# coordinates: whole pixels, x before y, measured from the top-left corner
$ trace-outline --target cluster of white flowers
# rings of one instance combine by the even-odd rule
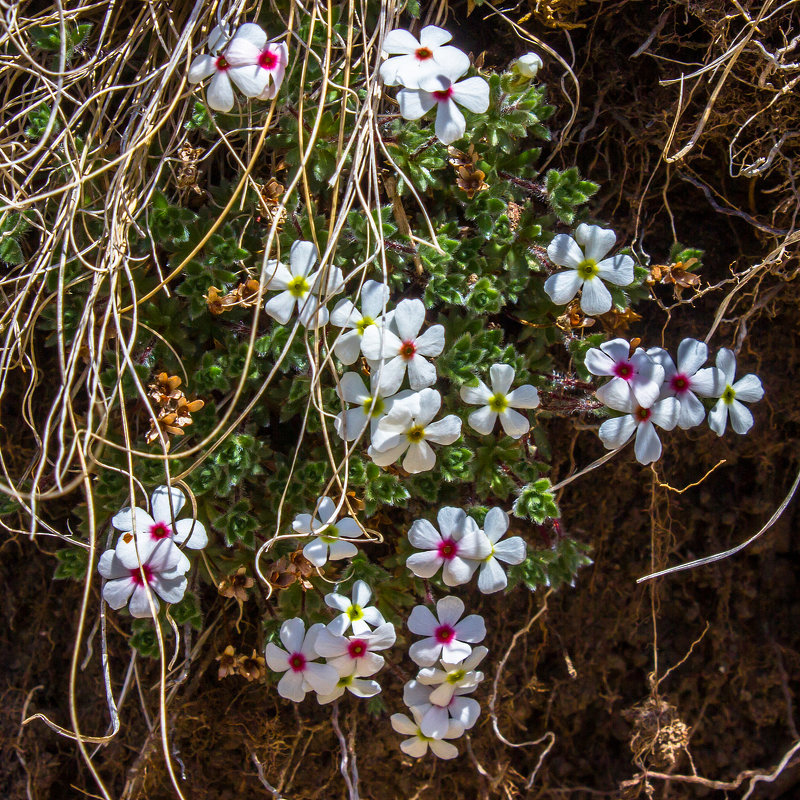
[[[351,598],[335,593],[325,595],[325,601],[328,606],[341,612],[328,626],[317,622],[306,631],[304,621],[297,617],[282,622],[279,637],[285,649],[271,642],[266,645],[265,657],[269,668],[275,672],[284,673],[277,686],[280,696],[295,702],[301,702],[309,691],[316,692],[318,703],[326,704],[338,699],[347,691],[358,697],[372,697],[381,691],[381,684],[371,678],[384,666],[385,661],[380,652],[392,646],[396,638],[394,625],[385,621],[377,608],[368,605],[372,592],[364,581],[355,581]]]
[[[226,26],[217,26],[211,31],[208,41],[209,54],[198,55],[190,66],[188,77],[189,83],[197,83],[211,77],[206,96],[208,106],[215,111],[227,112],[232,109],[234,102],[233,85],[237,87],[245,97],[266,100],[274,98],[283,80],[288,59],[288,49],[285,43],[267,42],[267,34],[256,23],[245,23],[232,34]]]
[[[158,597],[168,603],[177,603],[183,598],[187,585],[186,573],[192,564],[177,544],[193,549],[203,549],[208,541],[204,525],[193,518],[176,519],[185,504],[185,496],[178,487],[158,486],[151,495],[151,513],[140,507],[124,508],[112,518],[112,526],[122,533],[114,548],[103,552],[97,568],[106,581],[102,591],[103,597],[110,607],[116,610],[128,604],[131,615],[135,617],[151,617],[150,599],[157,614],[159,607]]]
[[[389,58],[381,65],[380,74],[385,84],[390,86],[401,85],[397,98],[402,117],[409,120],[419,119],[436,106],[435,134],[443,144],[451,144],[465,135],[466,121],[458,105],[476,113],[483,113],[489,108],[489,83],[477,76],[459,80],[470,67],[469,58],[462,50],[446,44],[453,38],[449,32],[436,26],[430,25],[423,28],[418,41],[409,31],[398,29],[390,31],[383,40],[383,51]]]
[[[487,648],[470,646],[482,641],[486,634],[485,622],[479,614],[461,618],[465,609],[464,603],[456,597],[444,597],[436,603],[436,616],[425,605],[415,606],[406,624],[412,633],[424,637],[411,646],[409,653],[420,669],[415,679],[405,683],[403,698],[411,713],[411,718],[404,714],[393,714],[390,722],[396,731],[409,737],[399,744],[404,753],[417,758],[424,756],[429,748],[438,758],[451,759],[458,755],[457,747],[445,740],[457,739],[467,730],[474,726],[480,713],[480,706],[474,699],[464,696],[473,692],[485,675],[475,669],[489,652]]]
[[[678,347],[677,366],[667,351],[657,347],[644,350],[638,347],[632,354],[629,342],[618,337],[586,353],[586,367],[593,375],[608,376],[611,380],[597,390],[596,396],[606,407],[623,413],[602,423],[598,434],[608,450],[621,447],[635,434],[635,456],[642,465],[654,462],[661,456],[662,448],[655,426],[669,431],[675,428],[688,429],[701,424],[706,416],[706,409],[699,398],[719,398],[708,413],[709,427],[720,436],[724,433],[729,415],[733,429],[740,434],[748,433],[754,422],[753,416],[744,404],[761,400],[763,388],[757,376],[750,374],[736,381],[736,359],[732,351],[722,347],[717,354],[715,367],[702,368],[708,359],[708,349],[705,343],[689,338],[683,340]]]

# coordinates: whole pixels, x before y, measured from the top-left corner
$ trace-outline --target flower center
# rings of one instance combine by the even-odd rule
[[[455,636],[455,631],[451,626],[444,624],[436,628],[434,632],[434,637],[437,643],[444,644],[448,644],[454,640]]]
[[[171,534],[171,528],[162,522],[158,522],[150,527],[150,535],[152,539],[159,540],[169,538]]]
[[[270,70],[274,69],[278,62],[278,56],[269,50],[265,50],[260,55],[258,61],[259,66],[265,69]]]
[[[362,607],[354,603],[355,604],[350,605],[346,612],[348,618],[351,622],[361,620],[364,616],[363,612]]]
[[[417,348],[414,342],[409,340],[410,341],[403,341],[399,350],[399,354],[403,359],[408,360],[414,357],[417,350]]]
[[[216,59],[215,65],[217,70],[221,72],[227,71],[230,67],[230,65],[224,57],[220,55]]]
[[[599,271],[598,265],[594,259],[587,258],[580,262],[577,268],[577,271],[580,277],[584,280],[589,280],[595,277]]]
[[[310,288],[304,276],[298,276],[291,279],[286,288],[295,299],[302,299],[308,292]]]
[[[322,541],[328,544],[335,542],[339,537],[339,532],[337,527],[331,524],[319,537]]]
[[[724,391],[721,396],[721,398],[726,405],[731,405],[735,398],[736,392],[731,385],[727,385]]]
[[[295,652],[290,655],[288,661],[289,667],[295,672],[301,672],[305,670],[306,662],[305,656],[299,652]]]
[[[652,409],[638,406],[634,412],[634,416],[639,423],[644,423],[648,421],[651,417],[652,413]]]
[[[634,373],[633,365],[627,361],[616,362],[613,368],[614,375],[627,381],[633,377]]]
[[[484,559],[483,557],[483,562],[486,563],[490,562],[494,557],[495,552],[495,548],[493,544],[492,543],[490,552]]]
[[[677,373],[671,379],[671,388],[677,393],[683,393],[689,390],[690,384],[690,380],[685,374]]]
[[[452,97],[453,93],[453,87],[448,87],[447,89],[434,91],[432,95],[437,102],[446,102]]]
[[[351,658],[356,659],[363,657],[367,651],[367,644],[364,640],[358,639],[354,639],[349,642],[348,647],[348,653]]]
[[[415,425],[408,430],[406,434],[408,441],[412,443],[418,443],[425,438],[425,431],[424,427],[419,425]]]
[[[466,675],[466,671],[462,669],[458,669],[451,672],[447,675],[446,682],[450,684],[456,684],[463,679]]]
[[[508,401],[505,395],[498,393],[488,398],[488,405],[491,411],[497,413],[502,413],[508,408]]]
[[[438,544],[438,556],[446,560],[451,560],[458,554],[458,543],[451,539],[445,539]]]
[[[356,325],[356,329],[361,337],[367,328],[376,323],[371,317],[365,316],[358,321]]]
[[[152,581],[153,576],[152,569],[147,564],[143,564],[141,570],[137,568],[130,570],[130,574],[133,581],[137,586],[143,586],[145,582],[149,585]],[[142,578],[142,571],[144,574],[144,582]]]
[[[378,395],[374,397],[369,397],[364,400],[362,405],[365,414],[369,417],[375,418],[384,415],[385,405],[383,398]]]
[[[356,675],[350,674],[352,675],[348,675],[340,677],[337,683],[337,686],[342,687],[347,687],[351,685]]]
[[[423,61],[431,59],[433,55],[432,51],[426,47],[419,47],[415,52],[415,56],[419,61]]]

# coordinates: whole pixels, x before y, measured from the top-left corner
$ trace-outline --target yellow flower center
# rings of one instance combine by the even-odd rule
[[[599,270],[597,263],[594,259],[587,258],[580,262],[577,268],[577,271],[580,277],[584,280],[588,280],[593,278],[598,274]]]
[[[499,393],[492,396],[488,399],[488,405],[491,410],[496,413],[502,413],[508,408],[508,401],[505,395]]]
[[[374,320],[368,316],[364,316],[361,320],[359,320],[356,326],[359,335],[362,337],[367,327],[371,325],[375,324]]]
[[[406,435],[409,442],[414,443],[418,443],[425,438],[425,431],[424,427],[419,425],[415,425],[407,431]]]
[[[731,385],[727,385],[724,391],[721,396],[721,398],[726,405],[731,405],[735,398],[736,392]]]
[[[456,684],[464,678],[466,674],[466,671],[462,669],[458,669],[451,672],[447,675],[446,681],[451,684]]]
[[[310,288],[304,276],[296,276],[289,281],[287,289],[295,299],[303,299],[308,292]]]
[[[346,613],[351,622],[361,620],[364,616],[362,608],[356,604],[352,604],[345,613]]]
[[[331,525],[325,529],[324,533],[320,535],[320,539],[324,542],[328,544],[335,542],[339,537],[339,532],[337,526]]]
[[[384,413],[385,405],[383,398],[379,396],[369,397],[364,400],[362,405],[364,413],[369,417],[375,418],[380,416]]]

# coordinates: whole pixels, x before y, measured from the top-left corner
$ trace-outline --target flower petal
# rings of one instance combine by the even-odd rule
[[[337,540],[329,544],[329,560],[341,560],[347,558],[352,558],[358,554],[358,547],[351,542],[341,540]]]
[[[708,346],[704,343],[692,338],[686,338],[680,342],[677,353],[677,371],[684,373],[690,376],[695,374],[703,365],[708,360]]]
[[[485,637],[486,631],[484,619],[480,615],[472,614],[462,619],[454,625],[457,637],[461,641],[473,643],[482,641]]]
[[[720,397],[726,386],[726,380],[723,372],[715,367],[698,370],[691,378],[690,385],[693,392],[702,397]]]
[[[475,561],[471,562],[459,557],[455,557],[444,562],[443,579],[446,586],[458,586],[467,583],[472,577],[479,564]]]
[[[680,416],[680,404],[676,397],[668,397],[653,405],[651,415],[652,423],[668,431],[673,430],[677,423]]]
[[[618,255],[597,264],[598,271],[597,278],[612,284],[619,286],[627,286],[633,282],[634,276],[634,263],[632,257],[625,255]]]
[[[764,391],[761,381],[755,374],[749,374],[735,382],[732,386],[736,393],[736,400],[746,402],[756,402],[762,399]]]
[[[232,109],[234,102],[234,95],[230,79],[226,73],[217,71],[213,77],[208,87],[206,95],[208,106],[213,110],[223,112],[227,112]]]
[[[147,618],[152,617],[152,613],[150,605],[150,600],[152,600],[154,610],[157,615],[160,606],[159,602],[154,593],[150,592],[150,599],[148,599],[148,593],[144,585],[137,585],[132,594],[129,607],[129,611],[132,616],[136,618]]]
[[[310,275],[317,260],[317,249],[313,242],[300,240],[297,240],[292,243],[290,254],[290,267],[292,275],[296,277],[302,276],[307,277]]]
[[[130,575],[128,570],[125,570],[126,577],[120,577],[116,579],[108,580],[104,586],[102,594],[104,599],[112,609],[117,610],[125,606],[128,602],[136,586],[136,584]]]
[[[295,299],[289,291],[283,291],[278,294],[266,302],[264,311],[282,325],[286,325],[291,318],[295,308]]]
[[[155,521],[144,509],[137,507],[133,508],[127,507],[122,509],[112,518],[111,523],[114,528],[123,532],[134,532],[138,535],[147,534]]]
[[[306,633],[305,628],[305,622],[301,619],[296,617],[284,621],[281,626],[280,631],[280,640],[286,648],[289,653],[299,652],[302,647]]]
[[[419,442],[410,443],[408,447],[408,451],[403,461],[403,467],[408,473],[415,474],[431,470],[435,465],[436,457],[432,448],[424,440]]]
[[[497,412],[494,411],[487,405],[470,414],[467,421],[470,427],[481,435],[488,435],[492,433],[498,416]]]
[[[485,113],[489,106],[489,84],[482,78],[475,76],[452,85],[453,92],[452,96],[455,102],[475,113]]]
[[[431,326],[422,334],[416,339],[416,345],[417,351],[420,355],[428,357],[435,357],[441,354],[444,348],[445,340],[444,327],[438,324]]]
[[[460,418],[454,415],[449,415],[427,426],[425,432],[426,439],[442,445],[452,444],[459,438],[461,431],[461,426],[462,422]]]
[[[412,54],[420,47],[420,43],[408,30],[396,29],[387,33],[382,44],[382,49],[388,53]]]
[[[217,71],[216,62],[216,58],[207,54],[203,54],[197,56],[191,63],[187,78],[188,82],[192,84],[198,83],[216,73]]]
[[[554,264],[575,270],[585,258],[583,251],[578,244],[571,236],[564,234],[558,234],[552,240],[548,246],[547,251],[548,257]],[[564,304],[560,301],[553,301],[559,304]],[[570,298],[574,296],[574,291]]]
[[[419,40],[420,44],[425,47],[432,49],[447,43],[452,39],[452,35],[445,29],[432,25],[428,25],[421,30]]]
[[[504,534],[508,530],[509,520],[508,514],[498,507],[493,507],[487,513],[484,522],[484,533],[492,544],[496,543]]]
[[[429,637],[416,642],[409,647],[409,656],[418,666],[431,666],[436,662],[441,654],[442,645],[433,638]]]
[[[514,565],[522,563],[525,559],[527,554],[527,547],[525,542],[520,536],[514,536],[502,541],[495,543],[493,556],[503,562]]]
[[[637,428],[634,450],[638,462],[645,465],[653,462],[659,459],[662,452],[662,446],[660,440],[653,424],[648,421],[639,424]]]
[[[409,541],[413,547],[423,550],[432,550],[437,548],[442,539],[441,535],[429,521],[421,519],[415,521],[410,528],[407,535]],[[442,509],[439,513],[441,514],[445,509]]]
[[[436,381],[437,375],[435,366],[420,355],[416,353],[407,363],[409,383],[410,387],[416,391],[434,385]]]
[[[737,399],[734,399],[729,408],[731,426],[736,433],[741,434],[746,434],[752,427],[754,423],[754,419],[752,414],[748,408]]]
[[[705,409],[703,405],[692,392],[686,392],[679,398],[680,410],[678,421],[678,425],[681,429],[686,430],[701,424],[705,416]]]
[[[208,542],[208,538],[206,530],[203,524],[197,520],[189,518],[178,520],[174,527],[175,541],[179,543],[186,543],[186,547],[199,550],[204,548]]]
[[[545,280],[544,289],[555,305],[565,305],[572,300],[583,283],[582,279],[576,270],[570,269],[571,270],[556,273]]]
[[[279,695],[289,700],[296,702],[302,702],[306,694],[304,672],[290,671],[286,672],[278,683],[277,688]]]
[[[436,101],[432,95],[419,89],[412,89],[402,88],[397,95],[397,99],[400,109],[401,116],[405,119],[410,120],[416,120],[420,118],[436,105]]]
[[[723,435],[727,424],[728,412],[728,406],[720,399],[711,410],[708,415],[708,423],[710,428],[719,436]]]
[[[500,421],[503,428],[507,435],[514,439],[518,439],[530,430],[530,425],[529,420],[525,416],[510,408],[508,408],[500,413]]]
[[[600,426],[598,434],[604,446],[608,449],[617,449],[626,443],[630,438],[636,428],[636,423],[631,414],[627,414],[623,416],[606,420]]]
[[[438,105],[435,122],[435,132],[438,139],[445,144],[450,144],[458,140],[463,137],[466,130],[466,123],[465,118],[452,99],[437,103]]]
[[[629,384],[623,379],[619,378],[613,378],[612,380],[601,387],[595,392],[596,396],[604,405],[615,410],[630,413],[634,411],[636,404],[631,392]]]
[[[593,277],[583,282],[582,293],[580,301],[580,307],[587,315],[596,316],[607,312],[611,309],[612,303],[612,298],[610,292],[599,277]]]
[[[432,752],[439,758],[446,760],[450,760],[458,756],[458,750],[456,746],[447,741],[434,739],[428,743]]]
[[[596,262],[600,262],[613,247],[616,241],[616,235],[612,230],[604,229],[598,226],[582,223],[578,225],[575,234],[575,238],[578,244],[582,245],[586,258],[594,260]]]
[[[303,547],[303,556],[314,565],[319,567],[324,566],[328,559],[328,545],[322,539],[317,537]]]
[[[478,385],[474,386],[463,385],[460,389],[460,397],[466,403],[471,404],[482,405],[486,404],[493,393],[492,393],[484,382],[479,380]]]
[[[538,390],[532,385],[526,384],[518,387],[507,395],[506,399],[510,407],[515,408],[531,409],[539,406],[540,402]]]
[[[425,605],[418,605],[413,608],[406,623],[409,631],[417,635],[428,636],[432,636],[439,623],[431,611]],[[463,602],[462,604],[462,614],[463,612]]]
[[[736,358],[733,352],[726,348],[721,348],[717,354],[716,361],[716,366],[723,372],[727,384],[733,384],[735,378],[736,368]]]

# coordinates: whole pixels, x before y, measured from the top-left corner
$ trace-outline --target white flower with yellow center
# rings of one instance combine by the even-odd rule
[[[452,663],[442,660],[439,667],[430,667],[419,669],[416,681],[425,686],[433,687],[427,701],[440,706],[447,707],[457,691],[472,692],[484,678],[484,673],[475,669],[488,653],[488,648],[479,645],[468,658],[460,662]]]
[[[483,533],[489,544],[491,550],[483,559],[479,570],[478,587],[481,592],[487,594],[503,590],[507,585],[507,576],[499,562],[515,565],[522,563],[525,559],[527,550],[525,542],[521,537],[516,536],[500,541],[508,529],[509,521],[508,515],[500,508],[494,507],[487,513],[484,523]]]
[[[354,372],[345,373],[342,377],[337,392],[341,400],[354,406],[338,414],[334,420],[334,426],[338,436],[347,441],[354,441],[369,425],[370,437],[374,435],[380,420],[390,412],[396,402],[412,396],[413,392],[405,390],[391,396],[386,396],[379,387],[377,371],[373,371],[370,377],[371,390],[367,389],[361,376]]]
[[[724,375],[725,387],[722,391],[719,400],[708,414],[709,427],[719,436],[723,435],[729,414],[732,427],[736,433],[745,434],[753,427],[754,419],[751,412],[743,403],[757,402],[763,397],[764,391],[760,380],[755,374],[749,374],[735,382],[736,358],[731,350],[723,348],[717,353],[716,366]]]
[[[390,294],[388,286],[373,280],[364,281],[360,294],[361,310],[349,299],[342,299],[336,305],[330,315],[331,324],[344,329],[334,342],[333,349],[336,356],[343,364],[351,365],[358,359],[363,335],[370,326],[382,327],[394,316],[392,311],[383,312]]]
[[[381,692],[381,687],[378,681],[356,677],[354,674],[349,674],[340,676],[332,692],[324,695],[318,693],[317,698],[320,705],[327,704],[332,702],[342,697],[346,690],[357,697],[364,698],[372,697]]]
[[[399,733],[409,737],[400,743],[400,748],[406,754],[417,759],[425,756],[429,748],[437,757],[448,760],[458,756],[458,749],[445,739],[455,739],[464,734],[464,726],[457,722],[451,721],[443,735],[437,738],[424,735],[421,730],[422,714],[416,709],[410,708],[413,720],[404,714],[393,714],[390,719],[392,727]]]
[[[356,538],[361,535],[361,529],[352,517],[345,517],[337,521],[335,503],[329,498],[319,498],[314,514],[298,514],[293,521],[293,530],[306,535],[317,535],[314,539],[303,547],[303,556],[317,567],[321,567],[329,560],[338,560],[355,556],[359,550],[352,542],[341,540]]]
[[[540,401],[537,389],[531,385],[526,384],[512,391],[509,391],[515,375],[514,369],[508,365],[496,364],[490,368],[491,390],[480,379],[477,386],[462,386],[460,392],[461,399],[467,403],[483,406],[469,415],[468,424],[481,435],[491,434],[498,416],[505,432],[516,440],[529,431],[530,425],[528,418],[512,409],[518,408],[527,409],[538,407]]]
[[[480,715],[480,706],[475,699],[462,696],[473,691],[475,687],[455,689],[446,703],[433,702],[432,697],[436,690],[431,686],[426,686],[418,680],[411,680],[404,685],[403,701],[411,709],[421,713],[420,728],[423,735],[440,739],[454,721],[466,730],[472,728]]]
[[[362,580],[357,580],[353,585],[351,597],[335,593],[330,593],[325,596],[326,605],[341,612],[338,616],[327,625],[328,629],[337,634],[342,635],[351,627],[353,634],[358,635],[371,632],[370,626],[377,627],[385,623],[383,616],[376,607],[368,605],[372,592],[369,586]]]

